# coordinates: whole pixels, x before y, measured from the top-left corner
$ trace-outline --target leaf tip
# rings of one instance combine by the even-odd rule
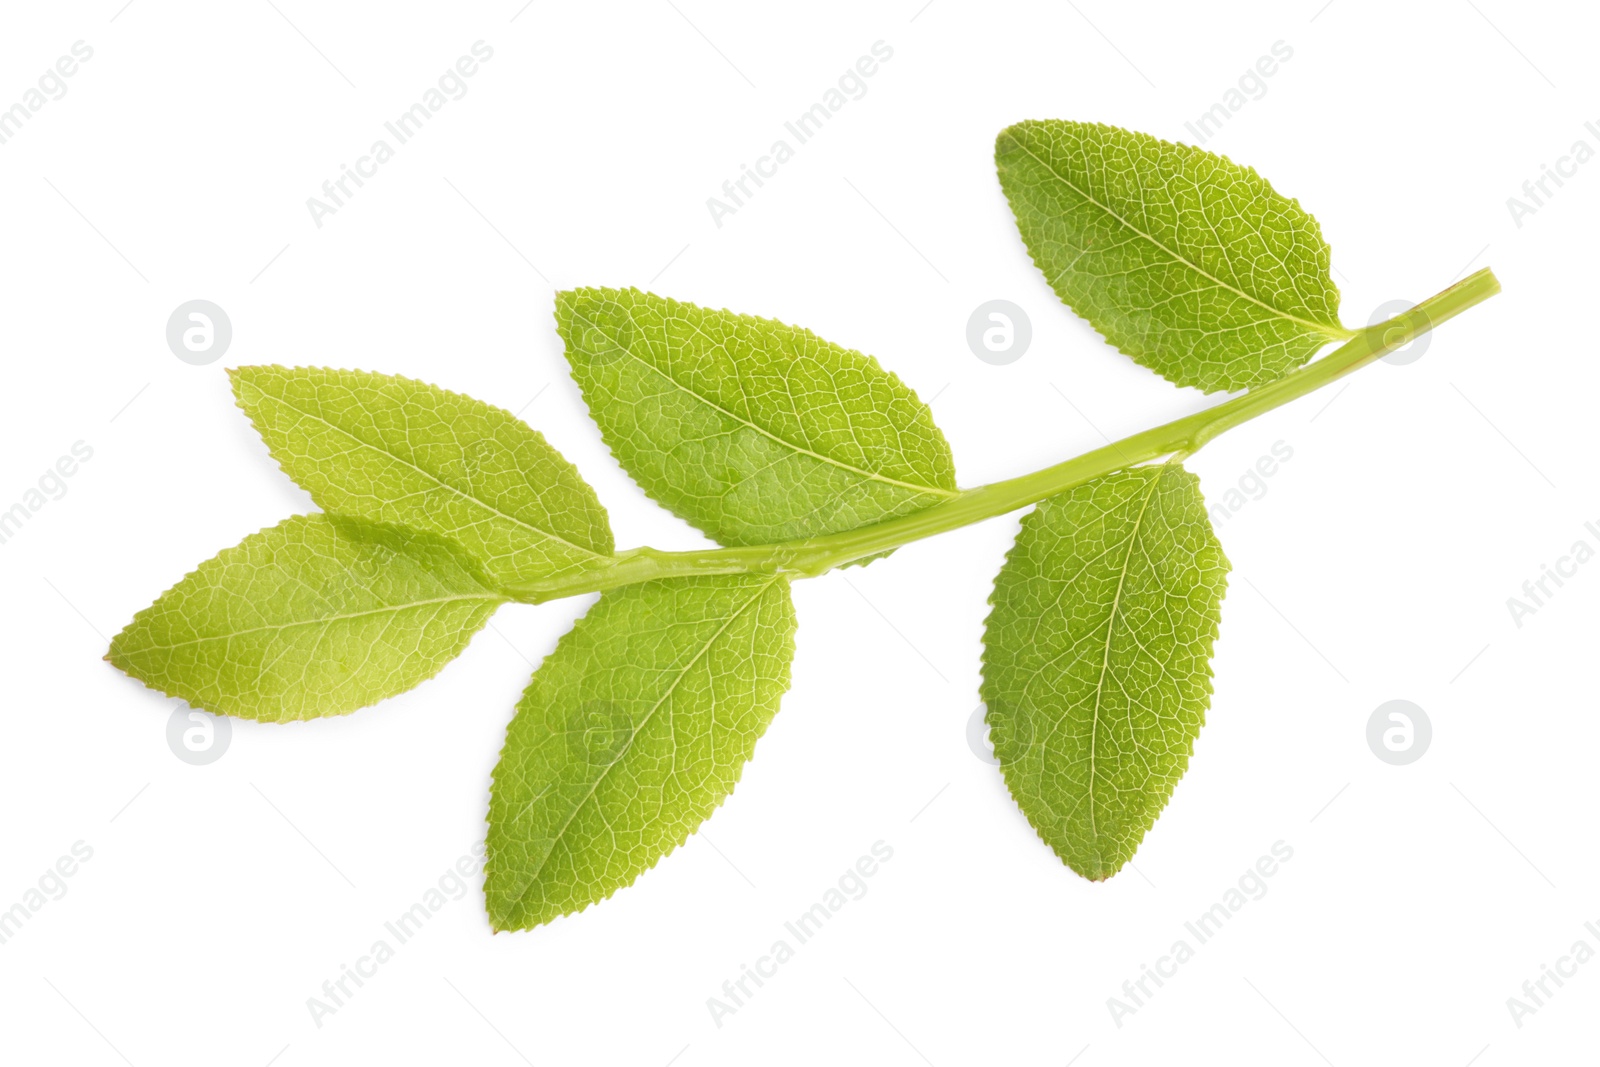
[[[236,395],[241,387],[245,384],[257,373],[265,369],[264,365],[247,364],[233,367],[225,368],[225,372]]]
[[[1093,854],[1094,864],[1063,857],[1068,867],[1089,882],[1097,884],[1103,884],[1119,872],[1126,862],[1125,860],[1108,863],[1102,853],[1097,852]]]

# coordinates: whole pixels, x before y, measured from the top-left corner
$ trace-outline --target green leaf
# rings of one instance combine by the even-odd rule
[[[204,563],[139,614],[113,641],[107,660],[137,680],[200,709],[254,720],[281,722],[348,713],[408,689],[429,678],[462,651],[504,598],[483,584],[472,561],[458,547],[432,535],[314,514],[294,517],[255,534]]]
[[[1017,123],[998,134],[995,151],[999,177],[1031,256],[1057,294],[1120,350],[1176,383],[1209,391],[1242,389],[1274,380],[1301,364],[1326,343],[1352,336],[1338,320],[1339,294],[1329,275],[1330,251],[1314,218],[1275,190],[1253,170],[1210,152],[1105,125],[1048,120]]]
[[[582,289],[557,293],[556,316],[572,370],[609,447],[646,493],[724,545],[764,544],[843,531],[916,511],[956,495],[954,469],[948,445],[917,395],[870,357],[825,341],[809,331],[769,320],[699,307],[635,290]]]
[[[1027,517],[997,579],[986,629],[982,692],[997,758],[1011,793],[1040,836],[1072,869],[1089,879],[1103,880],[1126,864],[1162,809],[1187,765],[1211,695],[1210,654],[1218,629],[1228,563],[1210,526],[1196,478],[1176,464],[1125,469],[1044,501]]]
[[[730,794],[788,686],[795,620],[787,580],[773,574],[657,580],[606,593],[535,672],[510,724],[491,792],[485,890],[491,922],[496,930],[530,928],[609,897],[680,845]]]
[[[247,413],[284,471],[327,512],[435,533],[456,541],[480,562],[489,580],[500,587],[609,563],[614,546],[605,511],[579,472],[538,434],[510,413],[466,396],[401,377],[335,369],[247,366],[230,371],[239,405]]]

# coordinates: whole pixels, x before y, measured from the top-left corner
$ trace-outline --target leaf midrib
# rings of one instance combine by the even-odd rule
[[[1174,251],[1154,236],[1144,231],[1061,174],[1048,162],[1037,155],[1014,133],[1010,139],[1019,149],[1032,158],[1051,175],[1083,199],[1098,208],[1131,232],[1144,239],[1175,262],[1187,267],[1219,287],[1227,290],[1285,320],[1296,323],[1332,339],[1342,339],[1352,335],[1349,331],[1299,317],[1274,306],[1217,277],[1184,256]]]
[[[659,375],[671,385],[725,416],[798,454],[809,456],[820,462],[874,481],[922,493],[926,493],[952,499],[960,495],[960,489],[946,489],[907,482],[857,467],[796,444],[723,407],[701,393],[687,387],[656,365],[634,354],[629,347],[618,343],[617,347],[630,358]],[[578,309],[573,309],[573,316],[604,333],[609,338],[604,325],[582,317]],[[697,324],[690,323],[696,330],[711,339]]]
[[[512,898],[511,903],[518,906],[524,903],[536,884],[540,875],[561,843],[568,828],[593,797],[611,769],[623,762],[636,739],[693,668],[709,651],[726,630],[783,577],[775,575],[753,592],[751,597],[726,619],[695,654],[678,672],[677,676],[634,728],[625,747],[596,777],[587,794],[574,806],[561,827],[550,840],[550,846],[535,869],[528,874],[524,887]]]
[[[170,644],[145,644],[132,649],[123,649],[124,655],[155,651],[167,651],[192,645],[215,641],[227,640],[264,632],[280,631],[309,626],[329,625],[340,622],[388,614],[395,614],[420,607],[457,602],[478,600],[504,602],[505,597],[486,591],[482,593],[464,594],[423,599],[356,612],[335,614],[280,624],[268,624],[220,634],[206,635]]]
[[[320,423],[347,438],[359,446],[399,462],[438,485],[492,514],[539,535],[597,559],[610,558],[605,554],[574,543],[551,531],[532,525],[517,517],[503,512],[475,496],[445,481],[437,474],[388,449],[371,443],[317,413],[300,408],[281,395],[270,393],[256,383],[255,388],[265,397],[278,403],[304,417]]]
[[[1088,805],[1091,838],[1095,843],[1095,852],[1103,867],[1105,859],[1099,840],[1096,812],[1096,776],[1099,720],[1109,665],[1113,636],[1115,632],[1127,574],[1149,505],[1166,471],[1163,467],[1149,481],[1150,485],[1125,543],[1127,550],[1124,556],[1115,594],[1109,611],[1101,672],[1096,686],[1094,708],[1090,734]]]

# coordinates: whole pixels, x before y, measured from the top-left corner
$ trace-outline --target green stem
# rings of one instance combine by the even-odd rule
[[[1023,476],[967,490],[945,502],[902,517],[843,532],[777,544],[669,553],[645,547],[619,553],[612,565],[523,584],[505,591],[519,600],[533,603],[668,577],[778,572],[794,577],[814,577],[845,564],[897,548],[908,543],[1018,510],[1107,474],[1174,455],[1190,455],[1219,434],[1322,387],[1398,349],[1435,326],[1501,291],[1499,282],[1487,267],[1388,321],[1357,331],[1338,349],[1276,381],[1258,387],[1202,411],[1141,432],[1059,464]]]

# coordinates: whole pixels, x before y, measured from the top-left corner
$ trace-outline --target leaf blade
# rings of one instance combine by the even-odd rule
[[[1000,180],[1030,254],[1060,298],[1085,318],[1117,348],[1176,383],[1209,391],[1243,389],[1276,379],[1308,359],[1326,343],[1350,337],[1338,320],[1339,293],[1330,276],[1330,253],[1315,219],[1251,170],[1210,152],[1106,125],[1034,119],[1007,127],[996,139],[996,162]]]
[[[536,671],[510,724],[491,792],[485,891],[491,921],[497,930],[530,928],[610,897],[680,845],[731,792],[788,686],[795,622],[786,579],[771,574],[653,581],[606,593]]]
[[[783,323],[706,308],[634,290],[579,289],[557,293],[557,323],[573,373],[603,436],[619,461],[652,498],[724,545],[754,545],[833,533],[919,510],[957,493],[949,446],[914,393],[873,359]]]
[[[1197,479],[1175,463],[1116,472],[1046,501],[1028,515],[996,582],[984,639],[983,693],[995,747],[1009,790],[1042,839],[1074,870],[1093,881],[1107,878],[1125,864],[1158,817],[1186,768],[1211,695],[1209,658],[1218,629],[1228,564],[1207,518]]]
[[[117,635],[106,658],[125,673],[196,708],[261,721],[284,722],[352,712],[410,688],[431,677],[460,652],[505,598],[489,588],[458,548],[435,537],[315,514],[293,517],[257,533],[202,564],[140,613]]]
[[[614,546],[605,510],[580,474],[542,436],[508,412],[469,397],[403,377],[344,370],[257,365],[229,371],[238,401],[285,472],[327,512],[434,533],[455,540],[479,560],[490,581],[502,586],[608,563]]]

